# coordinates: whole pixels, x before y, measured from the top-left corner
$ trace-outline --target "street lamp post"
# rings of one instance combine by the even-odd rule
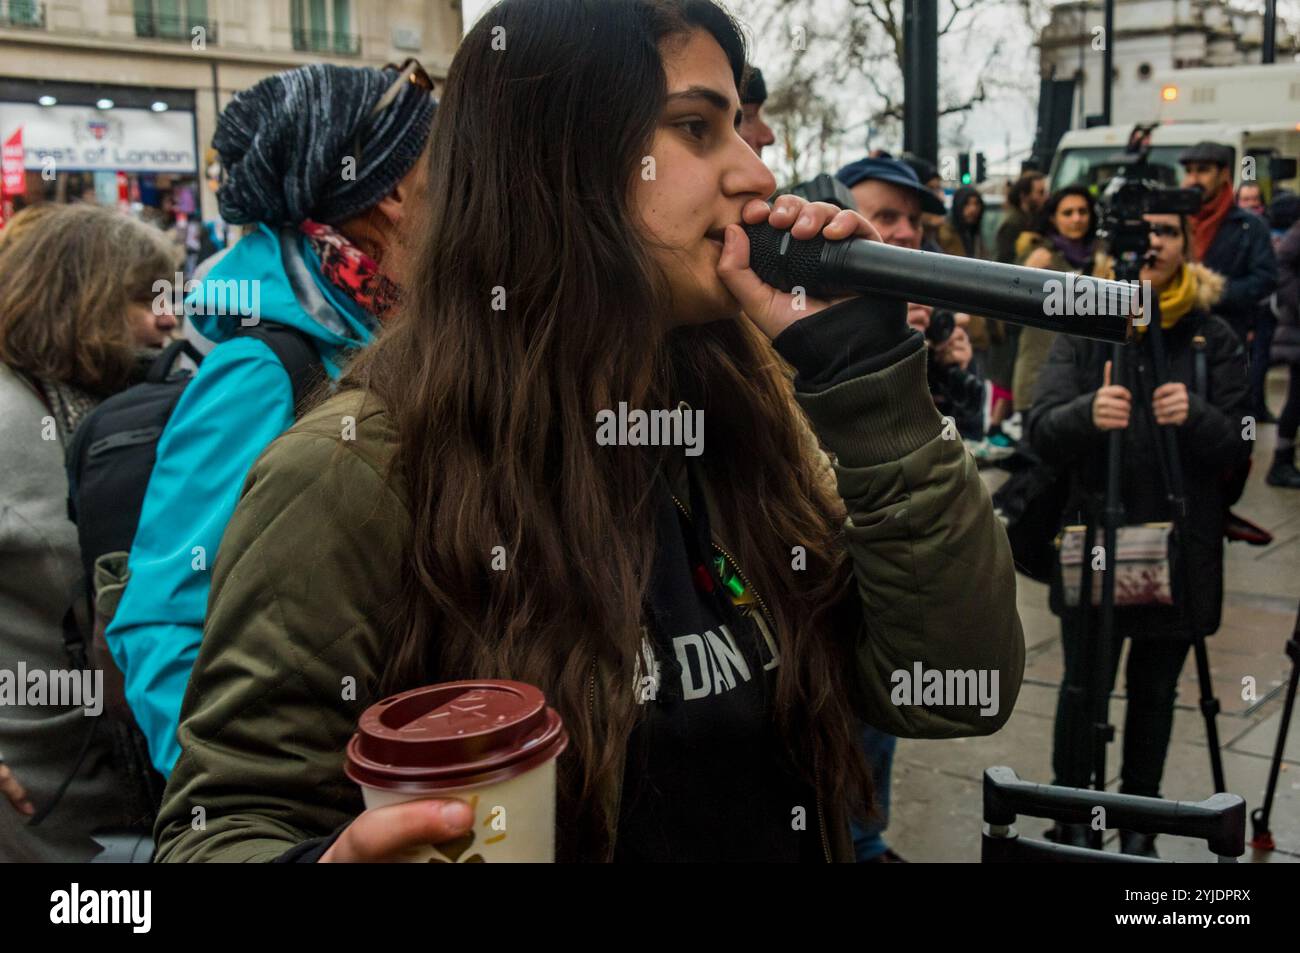
[[[1276,22],[1276,0],[1265,0],[1263,28],[1263,38],[1261,56],[1262,63],[1271,64],[1275,62]]]
[[[1114,16],[1115,0],[1105,0],[1104,5],[1102,90],[1103,94],[1102,117],[1102,125],[1110,126],[1112,119],[1113,79],[1114,70],[1113,63]]]
[[[904,147],[906,151],[938,165],[938,69],[937,48],[938,26],[937,0],[904,0]]]

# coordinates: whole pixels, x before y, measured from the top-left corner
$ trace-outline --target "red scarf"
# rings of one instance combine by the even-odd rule
[[[1231,186],[1223,185],[1215,198],[1208,203],[1204,203],[1192,219],[1194,233],[1193,238],[1194,252],[1196,260],[1203,260],[1221,225],[1233,205],[1233,196]]]
[[[307,220],[300,227],[320,260],[323,274],[335,286],[363,309],[382,321],[396,304],[400,295],[400,287],[380,271],[378,264],[333,227]]]

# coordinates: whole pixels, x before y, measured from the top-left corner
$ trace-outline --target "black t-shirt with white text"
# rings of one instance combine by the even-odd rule
[[[795,862],[823,860],[814,789],[797,777],[773,718],[779,651],[753,595],[734,576],[735,568],[724,562],[721,573],[705,569],[697,525],[682,515],[665,489],[660,500],[657,523],[659,540],[650,593],[651,610],[637,670],[637,689],[643,716],[630,738],[615,852],[617,861],[670,862],[747,861]],[[730,611],[721,598],[729,598],[737,611]]]

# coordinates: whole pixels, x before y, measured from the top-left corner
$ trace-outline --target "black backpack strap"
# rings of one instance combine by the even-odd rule
[[[196,366],[202,363],[203,355],[189,340],[182,338],[170,343],[151,364],[146,374],[145,380],[151,383],[161,383],[167,380],[179,356],[183,353],[193,361]]]
[[[272,350],[289,375],[293,392],[295,415],[300,413],[314,388],[325,378],[323,363],[315,344],[301,332],[289,326],[272,322],[260,322],[255,325],[238,329],[235,336],[250,337],[262,341]]]

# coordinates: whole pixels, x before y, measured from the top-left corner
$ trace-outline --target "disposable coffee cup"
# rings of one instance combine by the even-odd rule
[[[474,819],[470,832],[454,841],[411,852],[412,862],[554,862],[556,759],[569,741],[560,717],[537,687],[508,680],[476,680],[437,684],[394,695],[366,709],[346,750],[345,773],[361,787],[367,810],[423,798],[458,798],[473,807]]]

